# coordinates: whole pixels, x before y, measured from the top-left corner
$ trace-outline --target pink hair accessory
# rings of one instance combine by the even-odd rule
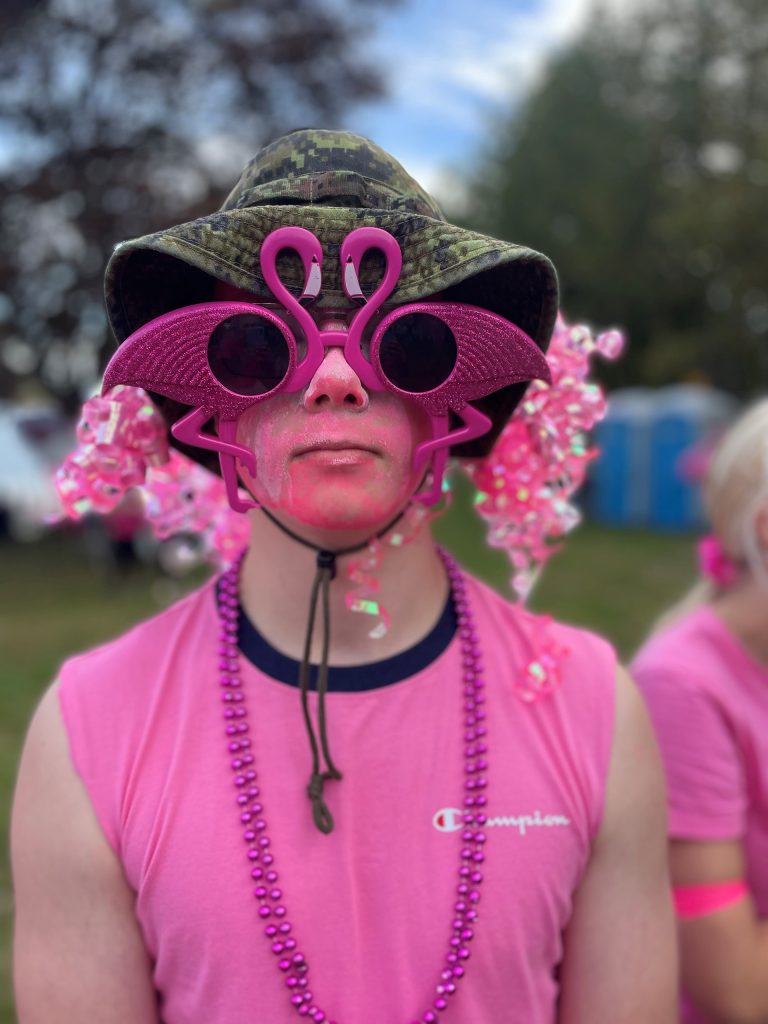
[[[135,388],[122,386],[114,389],[108,398],[95,397],[85,402],[77,430],[78,448],[64,460],[54,479],[65,514],[75,520],[90,512],[107,513],[116,507],[128,489],[143,484],[148,467],[159,465],[168,458],[168,443],[166,427],[162,417],[145,392]]]
[[[584,480],[587,467],[599,451],[588,443],[587,432],[605,415],[607,404],[603,390],[588,378],[591,357],[595,352],[610,360],[619,357],[625,340],[616,329],[594,336],[585,325],[570,326],[559,316],[547,356],[552,381],[534,380],[487,458],[466,468],[477,489],[475,500],[477,511],[487,522],[489,544],[507,551],[513,570],[511,584],[520,601],[525,601],[542,567],[558,547],[550,542],[565,535],[580,522],[580,512],[569,500]]]
[[[698,562],[701,573],[722,588],[726,588],[732,585],[738,580],[740,573],[738,567],[731,557],[724,551],[720,539],[713,533],[700,539],[697,546]]]

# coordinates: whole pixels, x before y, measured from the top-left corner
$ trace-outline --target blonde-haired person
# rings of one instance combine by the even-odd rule
[[[702,582],[666,617],[635,658],[633,674],[646,697],[662,751],[668,784],[671,871],[678,914],[684,996],[683,1024],[764,1024],[768,1019],[768,398],[748,409],[730,428],[713,453],[704,482],[704,500],[712,531],[699,547]]]

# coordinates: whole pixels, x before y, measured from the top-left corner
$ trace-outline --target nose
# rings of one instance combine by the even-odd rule
[[[308,412],[335,407],[359,411],[366,409],[369,403],[368,394],[354,370],[349,366],[340,347],[335,345],[326,349],[324,358],[304,392],[303,403]]]

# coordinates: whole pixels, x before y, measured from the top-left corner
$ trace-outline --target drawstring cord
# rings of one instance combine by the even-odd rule
[[[317,568],[311,591],[307,629],[299,679],[303,714],[312,753],[312,771],[307,789],[312,806],[313,819],[317,828],[326,834],[331,832],[334,826],[333,817],[323,798],[325,782],[332,779],[339,780],[343,777],[334,764],[328,746],[325,709],[325,696],[327,691],[328,657],[330,634],[330,605],[329,596],[330,584],[336,573],[336,557],[334,553],[321,549],[317,554]],[[318,672],[318,726],[319,738],[326,769],[320,772],[320,753],[310,713],[308,699],[309,667],[318,595],[321,591],[322,595],[323,629],[321,658]]]
[[[330,642],[330,585],[336,574],[336,557],[360,551],[369,544],[370,540],[336,551],[320,548],[293,532],[262,506],[262,512],[285,534],[316,553],[316,571],[311,590],[307,628],[299,677],[302,710],[312,755],[312,769],[307,791],[312,807],[313,822],[320,831],[327,834],[333,830],[334,824],[332,815],[324,800],[325,781],[342,779],[342,775],[333,762],[330,752],[327,733],[326,698],[328,687],[328,658]],[[308,698],[311,651],[319,595],[322,603],[322,646],[317,681],[318,705],[317,713],[319,745],[310,711]],[[403,515],[403,510],[376,535],[377,539],[387,534]],[[321,771],[320,753],[327,767]]]

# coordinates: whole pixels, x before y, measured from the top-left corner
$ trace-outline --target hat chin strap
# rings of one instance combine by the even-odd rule
[[[342,780],[342,774],[335,765],[330,752],[327,732],[325,703],[328,686],[328,662],[330,639],[330,585],[336,574],[336,561],[339,556],[360,551],[371,543],[371,537],[360,543],[336,550],[330,550],[314,544],[286,526],[266,508],[262,506],[262,511],[268,519],[286,535],[296,542],[316,553],[316,570],[311,589],[308,617],[302,659],[299,672],[299,683],[303,716],[312,754],[312,769],[306,791],[311,802],[314,823],[322,833],[330,833],[334,826],[333,816],[324,800],[324,785],[329,780]],[[321,598],[322,616],[322,646],[317,678],[318,707],[316,736],[308,699],[311,651],[317,610],[318,598]],[[374,536],[379,539],[391,530],[404,514],[403,509]],[[326,767],[321,769],[321,754]]]

